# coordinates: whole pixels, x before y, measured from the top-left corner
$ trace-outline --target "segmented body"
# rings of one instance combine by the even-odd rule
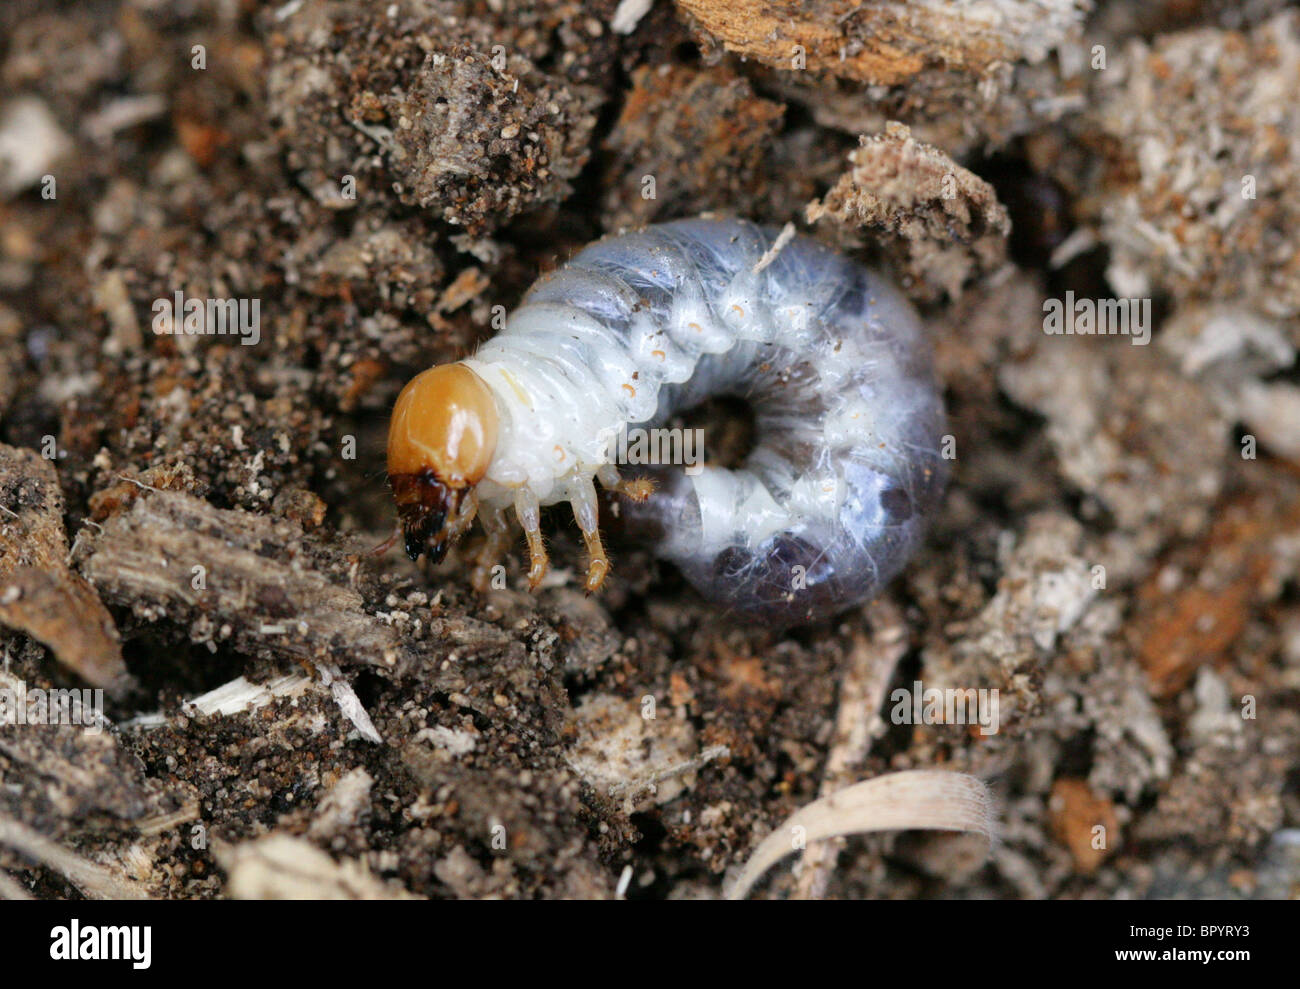
[[[584,508],[596,511],[592,480],[609,458],[612,437],[622,428],[656,425],[714,395],[738,395],[752,403],[757,442],[741,469],[706,467],[694,477],[677,468],[654,468],[655,492],[647,501],[621,505],[622,520],[635,531],[651,535],[657,554],[677,565],[702,594],[726,606],[786,624],[811,620],[874,596],[911,556],[943,488],[946,470],[940,451],[945,418],[916,312],[884,277],[805,237],[795,237],[766,259],[778,232],[736,220],[687,220],[595,242],[532,288],[500,334],[463,362],[487,383],[502,415],[496,455],[476,490],[479,505],[490,510],[571,501],[582,525]]]

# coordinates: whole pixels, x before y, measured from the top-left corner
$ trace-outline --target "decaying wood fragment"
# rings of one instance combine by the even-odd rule
[[[69,705],[59,707],[48,691],[0,669],[0,692],[5,700],[0,706],[0,774],[8,784],[0,790],[0,814],[11,813],[56,839],[71,828],[71,822],[94,820],[101,827],[110,821],[138,827],[143,821],[170,816],[193,799],[184,785],[175,786],[148,779],[138,759],[125,748],[99,709],[103,697],[88,689],[68,691],[76,696]],[[38,689],[43,691],[46,713],[36,723],[25,719],[38,709],[33,699]]]
[[[63,523],[64,500],[54,466],[34,451],[0,445],[0,623],[28,634],[51,650],[59,662],[95,686],[112,689],[122,685],[127,674],[114,621],[92,587],[68,566],[69,547]]]
[[[114,869],[91,862],[23,824],[0,814],[0,846],[11,848],[22,855],[63,875],[87,897],[93,899],[148,899],[150,895],[147,888]]]
[[[1081,21],[1088,4],[1077,0],[980,0],[959,4],[930,0],[676,0],[701,32],[729,50],[782,69],[819,71],[880,86],[905,82],[928,68],[964,71],[977,76],[1000,62],[1039,61]]]
[[[372,665],[400,674],[410,654],[393,631],[364,610],[362,596],[346,583],[349,560],[310,541],[299,525],[242,511],[217,509],[202,500],[179,493],[159,491],[137,499],[130,509],[108,520],[87,547],[82,569],[111,603],[129,608],[139,617],[153,622],[164,616],[187,627],[194,642],[230,641],[241,653],[298,660],[331,659],[343,665]]]
[[[830,219],[852,238],[853,232],[863,228],[882,241],[897,265],[917,282],[914,292],[929,300],[943,294],[956,298],[965,283],[1002,265],[1006,259],[1006,238],[1010,231],[1010,221],[992,186],[955,162],[942,150],[914,139],[907,126],[890,122],[882,133],[861,137],[860,146],[850,154],[850,167],[823,199],[811,201],[805,212],[810,224]]]
[[[1072,857],[1076,872],[1086,875],[1094,874],[1105,859],[1111,855],[1120,843],[1120,829],[1112,802],[1103,795],[1096,794],[1083,779],[1060,779],[1054,784],[1048,806],[1052,830],[1060,843],[1064,845]]]
[[[280,833],[237,845],[215,844],[214,852],[220,864],[230,874],[226,894],[235,899],[326,899],[339,900],[411,899],[411,895],[396,885],[386,884],[371,874],[363,863],[356,861],[335,862],[326,854],[305,840]]]
[[[1173,555],[1140,586],[1133,627],[1138,643],[1138,659],[1146,671],[1149,691],[1157,699],[1172,697],[1185,688],[1199,668],[1221,664],[1246,633],[1253,615],[1278,595],[1295,570],[1296,553],[1285,548],[1295,544],[1300,527],[1300,504],[1292,497],[1272,501],[1247,494],[1220,504],[1215,522],[1204,540]]]

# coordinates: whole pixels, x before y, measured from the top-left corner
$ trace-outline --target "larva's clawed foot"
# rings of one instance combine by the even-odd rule
[[[645,502],[653,492],[654,484],[652,480],[645,478],[630,480],[622,478],[615,466],[608,464],[602,466],[598,472],[597,477],[604,488],[636,502]]]
[[[585,588],[587,594],[593,594],[598,592],[602,586],[610,570],[611,565],[605,553],[598,531],[590,533],[584,533],[589,560]]]
[[[549,571],[549,559],[540,532],[535,534],[527,533],[530,557],[530,566],[528,575],[529,591],[536,592],[540,587],[542,582]]]
[[[576,482],[571,504],[575,518],[584,537],[589,561],[586,588],[588,595],[597,592],[602,585],[610,569],[610,564],[602,543],[598,526],[599,512],[597,494],[588,476],[585,480]]]
[[[654,482],[647,478],[621,482],[617,492],[635,502],[641,503],[649,499],[654,490]]]
[[[588,596],[599,592],[610,569],[609,560],[594,560],[590,562],[585,586],[585,590]]]
[[[540,508],[537,498],[525,486],[517,490],[515,498],[515,511],[526,537],[530,556],[529,587],[532,592],[537,590],[549,569],[549,562],[540,527]]]

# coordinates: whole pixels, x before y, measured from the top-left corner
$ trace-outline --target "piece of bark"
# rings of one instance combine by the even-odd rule
[[[225,894],[233,899],[286,900],[314,899],[351,900],[413,899],[412,895],[395,883],[386,883],[373,875],[363,861],[345,860],[337,863],[328,855],[304,839],[280,833],[273,834],[237,845],[214,844],[214,854],[229,876]]]
[[[1085,781],[1074,779],[1060,779],[1054,784],[1048,806],[1052,829],[1058,840],[1070,853],[1077,873],[1088,875],[1095,873],[1105,859],[1110,856],[1118,845],[1120,836],[1118,821],[1111,801],[1104,796],[1094,793]]]
[[[1268,498],[1249,494],[1218,504],[1214,523],[1205,539],[1169,555],[1138,589],[1138,603],[1132,628],[1137,644],[1137,657],[1147,673],[1150,694],[1159,700],[1179,694],[1201,667],[1218,665],[1228,659],[1246,634],[1254,615],[1281,592],[1287,581],[1294,576],[1297,556],[1285,547],[1295,544],[1300,527],[1300,504],[1291,493],[1273,491]]]
[[[362,596],[347,583],[353,560],[308,538],[298,524],[237,510],[216,509],[204,501],[181,493],[157,491],[138,498],[129,510],[109,519],[90,543],[82,568],[110,602],[131,609],[138,617],[153,622],[164,616],[188,629],[193,642],[230,641],[240,653],[297,660],[330,659],[344,665],[371,665],[400,675],[410,655],[394,631],[364,610]]]
[[[59,662],[95,686],[113,690],[124,684],[127,674],[114,621],[92,586],[68,567],[69,548],[63,524],[64,502],[54,465],[34,452],[0,444],[0,623],[25,633],[49,648]]]
[[[5,692],[5,702],[0,705],[0,776],[6,785],[0,788],[0,814],[8,813],[56,839],[92,821],[103,822],[107,819],[139,826],[143,821],[174,816],[191,802],[193,795],[183,787],[161,786],[146,778],[139,760],[124,748],[102,714],[103,698],[99,691],[84,689],[57,696],[47,686],[30,684],[0,669],[0,691]],[[41,701],[36,700],[38,689],[45,691]]]
[[[728,50],[778,68],[828,73],[877,85],[901,84],[929,68],[981,74],[1000,62],[1039,61],[1081,21],[1086,6],[1074,0],[983,0],[959,5],[920,0],[724,0],[676,0],[698,31]]]
[[[944,294],[956,298],[965,282],[998,268],[1005,260],[1010,221],[992,186],[958,164],[940,149],[914,139],[906,126],[890,122],[882,133],[860,137],[861,145],[850,154],[850,168],[822,199],[810,202],[805,212],[809,224],[829,219],[839,225],[851,243],[855,230],[864,229],[883,239],[886,252],[915,283],[914,294],[929,300]]]

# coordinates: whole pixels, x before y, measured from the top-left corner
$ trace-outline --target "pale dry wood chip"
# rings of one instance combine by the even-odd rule
[[[34,898],[22,885],[5,872],[0,871],[0,899],[7,900],[29,900]]]
[[[895,773],[856,783],[815,801],[798,810],[758,845],[727,894],[729,899],[743,899],[757,881],[775,863],[807,843],[845,835],[894,830],[925,829],[980,833],[993,841],[995,820],[991,795],[984,782],[965,774],[932,770],[914,770]]]
[[[905,622],[900,609],[886,599],[879,599],[870,606],[872,633],[870,641],[864,632],[855,632],[846,665],[839,682],[839,694],[835,725],[819,795],[828,796],[848,783],[864,763],[873,741],[885,732],[886,726],[879,714],[895,669],[909,648]],[[829,841],[816,843],[804,849],[796,887],[796,896],[801,899],[819,899],[824,896],[834,865],[837,851]]]
[[[306,840],[285,834],[277,833],[236,845],[218,842],[213,845],[214,855],[229,877],[225,893],[230,898],[256,900],[274,899],[281,900],[387,900],[416,898],[399,886],[386,883],[375,877],[362,862],[353,860],[336,861]]]
[[[0,815],[0,845],[8,847],[64,876],[86,896],[93,899],[149,899],[150,895],[146,887],[114,869],[91,862],[14,819]]]

